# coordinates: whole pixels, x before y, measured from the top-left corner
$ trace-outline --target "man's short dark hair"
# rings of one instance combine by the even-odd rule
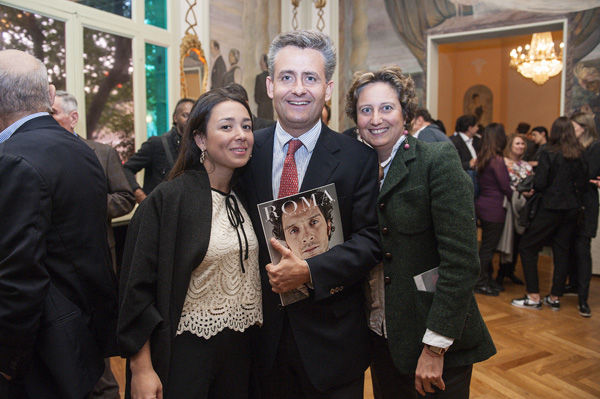
[[[516,132],[522,134],[526,134],[528,133],[530,128],[530,124],[522,122],[520,123],[519,123],[517,127]]]
[[[415,114],[415,119],[419,117],[422,117],[425,122],[431,123],[435,123],[435,121],[431,116],[427,109],[421,108],[417,110]]]
[[[175,117],[178,109],[180,105],[184,103],[188,103],[188,102],[192,104],[192,107],[195,103],[195,101],[193,99],[189,98],[182,98],[177,102],[173,112],[172,118],[173,122],[173,126],[176,126]]]
[[[245,88],[241,85],[237,83],[230,83],[224,87],[225,90],[231,93],[232,93],[236,94],[241,97],[247,102],[249,102],[249,99],[248,94]]]
[[[457,119],[455,128],[456,132],[461,133],[465,133],[471,127],[477,125],[477,120],[476,116],[472,115],[462,115]]]
[[[545,136],[547,140],[548,138],[548,130],[543,126],[538,126],[531,129],[532,133],[534,131],[540,132],[538,133],[543,133]]]
[[[274,226],[272,231],[275,238],[279,240],[285,240],[285,234],[283,226],[282,217],[283,210],[286,204],[290,202],[297,203],[304,198],[315,196],[315,201],[326,222],[331,222],[331,227],[328,238],[329,240],[335,230],[333,223],[333,204],[329,196],[324,191],[317,189],[316,189],[289,197],[283,198],[276,201],[272,205],[276,208],[270,213],[269,222]]]

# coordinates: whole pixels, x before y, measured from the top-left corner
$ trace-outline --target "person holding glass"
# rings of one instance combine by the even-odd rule
[[[362,139],[377,151],[380,165],[380,190],[377,209],[383,257],[383,264],[373,269],[369,283],[367,305],[370,310],[372,353],[371,373],[376,398],[417,398],[417,392],[430,398],[468,398],[473,363],[485,360],[495,354],[495,348],[477,306],[473,291],[479,272],[479,265],[472,182],[463,170],[457,152],[451,143],[424,143],[407,134],[418,105],[414,82],[395,65],[373,72],[357,73],[346,96],[346,112],[354,121]]]
[[[246,101],[220,88],[202,94],[193,108],[182,141],[182,149],[168,180],[157,187],[138,208],[130,223],[125,246],[120,291],[120,314],[117,331],[121,355],[130,359],[127,388],[133,398],[206,398],[210,397],[247,398],[250,382],[250,339],[256,325],[262,324],[262,308],[258,259],[258,242],[248,215],[233,189],[237,175],[249,160],[253,144],[251,112]]]

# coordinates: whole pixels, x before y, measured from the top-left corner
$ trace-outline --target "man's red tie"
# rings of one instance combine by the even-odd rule
[[[302,146],[302,142],[299,140],[290,140],[288,143],[288,150],[284,162],[280,183],[278,198],[289,196],[298,193],[298,176],[295,159],[295,152]]]

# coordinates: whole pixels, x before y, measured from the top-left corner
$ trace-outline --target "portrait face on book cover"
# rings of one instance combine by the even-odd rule
[[[286,211],[282,215],[282,223],[285,241],[288,247],[294,254],[302,259],[306,259],[319,254],[325,252],[329,249],[329,241],[331,229],[331,220],[326,220],[325,216],[317,205],[304,208],[298,207],[295,211],[293,203],[286,204]]]
[[[335,230],[333,223],[333,205],[332,198],[324,191],[316,190],[281,199],[275,202],[270,214],[270,219],[273,229],[273,236],[284,243],[294,254],[302,259],[306,259],[329,250],[332,234]]]

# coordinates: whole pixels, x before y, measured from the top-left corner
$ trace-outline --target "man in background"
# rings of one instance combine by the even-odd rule
[[[105,174],[108,189],[107,202],[107,228],[108,240],[111,251],[113,270],[118,271],[118,266],[116,261],[115,240],[111,222],[112,219],[128,214],[135,205],[135,198],[124,172],[123,166],[120,158],[117,152],[112,146],[104,144],[91,140],[84,139],[84,142],[93,150],[101,164]],[[59,124],[70,132],[76,135],[75,128],[78,122],[78,106],[76,98],[67,92],[63,91],[57,91],[53,107],[53,116]]]
[[[111,253],[113,270],[118,273],[118,268],[116,259],[115,240],[111,222],[113,218],[125,215],[131,211],[135,204],[135,198],[125,176],[119,155],[113,147],[90,140],[84,139],[85,143],[92,149],[98,158],[105,174],[108,191],[107,198],[107,208],[108,212],[106,220],[107,236]],[[52,115],[61,126],[76,136],[75,129],[79,119],[77,99],[67,92],[58,90],[56,94],[52,110]],[[109,357],[105,361],[105,371],[93,390],[91,398],[96,399],[120,399],[119,386],[112,372]]]
[[[150,137],[131,158],[124,164],[125,174],[130,185],[134,192],[135,197],[137,204],[141,203],[152,190],[160,183],[164,180],[171,170],[178,156],[181,140],[189,115],[194,104],[194,100],[187,98],[182,98],[177,103],[173,115],[173,126],[171,130],[161,136]],[[136,181],[135,174],[144,168],[145,171],[143,189]]]
[[[54,87],[48,84],[47,70],[41,62],[27,53],[15,50],[0,51],[0,174],[0,281],[0,397],[14,399],[30,398],[37,399],[86,398],[104,371],[104,359],[116,355],[117,287],[106,236],[107,192],[106,178],[96,155],[82,140],[66,131],[50,115],[55,93]]]
[[[440,129],[426,109],[420,109],[416,111],[415,118],[413,121],[413,137],[425,142],[451,142],[450,138],[444,133]]]
[[[480,140],[475,137],[478,131],[477,118],[473,115],[463,115],[458,118],[455,126],[456,134],[450,138],[457,150],[460,158],[463,169],[466,171],[475,169],[477,158],[477,154],[481,145]]]

